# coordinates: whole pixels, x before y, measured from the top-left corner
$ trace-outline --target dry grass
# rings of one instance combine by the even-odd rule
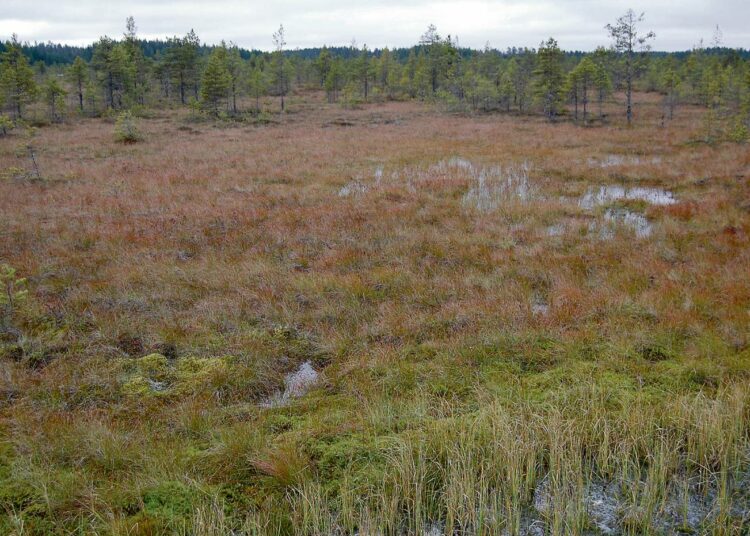
[[[391,103],[344,111],[312,93],[291,102],[291,113],[266,126],[198,124],[174,109],[140,121],[143,143],[116,144],[111,122],[88,120],[39,129],[32,139],[44,181],[0,180],[0,259],[28,278],[29,298],[8,319],[22,336],[4,335],[0,365],[0,525],[5,533],[194,534],[330,534],[509,533],[596,534],[605,525],[637,535],[678,529],[740,535],[750,513],[748,465],[750,296],[750,154],[743,145],[699,145],[702,110],[685,108],[663,129],[657,97],[639,94],[636,127],[551,125],[532,117],[443,115],[415,103]],[[628,198],[588,209],[577,202],[591,187],[614,185],[668,189],[678,201],[664,207]],[[287,407],[264,409],[259,404],[283,386],[283,376],[309,360],[324,378],[315,390]],[[12,135],[0,141],[0,170],[26,165],[18,149],[29,141]],[[646,217],[651,233],[639,239],[627,224],[606,220],[610,208]],[[524,167],[528,165],[528,195],[517,195]]]

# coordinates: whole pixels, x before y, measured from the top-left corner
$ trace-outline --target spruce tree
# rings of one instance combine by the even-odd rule
[[[219,106],[222,101],[226,102],[231,82],[231,76],[227,67],[227,51],[226,47],[223,46],[214,48],[208,59],[201,81],[201,98],[203,106],[212,116],[219,116]]]
[[[559,107],[564,87],[564,78],[562,64],[564,56],[555,39],[549,38],[546,42],[542,42],[537,53],[537,66],[534,72],[535,78],[535,94],[542,104],[545,116],[550,120],[554,120],[559,111]]]

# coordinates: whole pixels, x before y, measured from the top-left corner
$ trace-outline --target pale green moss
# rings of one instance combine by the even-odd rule
[[[212,358],[207,358],[187,357],[178,361],[176,374],[178,381],[182,380],[191,381],[210,376],[216,373],[223,373],[228,371],[228,365],[225,357]]]
[[[153,393],[154,391],[148,379],[140,375],[136,375],[127,380],[123,385],[122,388],[123,393],[129,396],[145,396]]]
[[[176,391],[181,393],[192,392],[194,393],[206,389],[218,388],[230,382],[230,367],[225,357],[211,358],[205,358],[189,357],[181,360],[177,363],[175,386]]]
[[[149,394],[167,392],[167,384],[172,378],[173,374],[166,357],[157,353],[153,353],[136,360],[130,365],[131,375],[127,378],[123,384],[122,390],[126,395],[135,396],[143,396]]]
[[[161,379],[167,376],[169,372],[169,367],[167,358],[161,354],[153,353],[138,359],[136,361],[139,372],[143,375],[153,379]]]

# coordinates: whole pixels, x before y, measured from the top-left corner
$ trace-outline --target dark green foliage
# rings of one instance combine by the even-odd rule
[[[563,91],[564,78],[562,64],[564,56],[557,43],[552,37],[541,44],[537,54],[537,65],[534,72],[535,78],[534,94],[541,103],[545,116],[552,121],[558,115]]]
[[[229,90],[232,83],[232,78],[229,70],[227,67],[227,49],[221,47],[214,50],[209,58],[201,80],[201,98],[204,106],[212,116],[218,116],[221,103],[226,103],[229,94]]]
[[[242,119],[248,111],[253,113],[252,122],[266,123],[272,119],[262,105],[263,97],[278,96],[281,112],[287,109],[286,97],[293,88],[326,90],[329,102],[352,106],[382,100],[418,99],[439,104],[451,111],[541,113],[551,121],[568,114],[578,122],[582,111],[582,125],[591,124],[590,105],[596,100],[600,122],[606,121],[605,106],[614,90],[624,90],[627,98],[627,122],[633,121],[632,91],[636,90],[659,91],[664,94],[664,121],[673,118],[678,103],[699,103],[709,108],[700,142],[746,141],[750,135],[750,71],[747,51],[717,47],[670,54],[649,51],[652,33],[639,31],[644,16],[629,11],[607,28],[615,46],[610,50],[599,47],[592,53],[562,51],[552,37],[541,44],[538,50],[520,48],[471,50],[459,47],[455,38],[442,36],[434,25],[429,26],[415,47],[371,50],[366,47],[327,47],[287,51],[283,25],[273,34],[273,52],[249,51],[234,45],[204,46],[194,31],[159,42],[139,39],[133,17],[127,19],[125,34],[118,40],[104,36],[90,48],[21,44],[16,37],[0,46],[0,103],[18,119],[40,94],[53,122],[64,117],[64,92],[72,93],[77,112],[102,113],[104,108],[119,109],[156,107],[173,102],[191,106],[197,119],[206,110],[212,116]],[[72,64],[64,73],[54,67],[55,62]],[[255,104],[242,110],[245,95]]]
[[[12,109],[13,113],[17,119],[22,118],[25,106],[34,100],[38,92],[37,84],[34,79],[34,74],[15,34],[6,45],[6,49],[0,56],[0,104],[5,103]]]

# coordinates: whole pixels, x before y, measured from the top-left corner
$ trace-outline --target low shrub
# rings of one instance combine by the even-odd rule
[[[124,111],[118,115],[115,125],[115,138],[117,142],[126,143],[126,144],[139,142],[143,140],[143,137],[137,125],[136,119],[130,111]]]

